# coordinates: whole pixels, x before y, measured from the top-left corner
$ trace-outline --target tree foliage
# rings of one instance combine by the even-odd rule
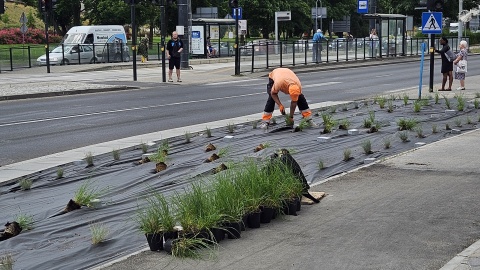
[[[92,24],[105,25],[109,24],[116,25],[123,25],[130,21],[130,7],[122,0],[83,0],[85,8],[84,18],[88,20]]]
[[[239,0],[239,4],[243,9],[243,18],[248,21],[249,36],[262,36],[266,38],[272,38],[271,34],[274,32],[274,17],[276,11],[292,11],[292,21],[279,23],[279,30],[289,37],[299,36],[303,33],[314,31],[314,21],[311,17],[311,8],[318,4],[317,0]],[[80,25],[87,20],[89,24],[111,24],[126,25],[131,23],[131,7],[122,0],[58,0],[57,8],[54,12],[53,20],[58,32],[63,34],[73,26]],[[358,0],[323,0],[322,5],[328,9],[328,19],[322,20],[323,30],[329,29],[331,20],[342,20],[344,16],[351,16],[351,31],[356,36],[364,36],[368,31],[368,21],[364,19],[356,12]],[[419,0],[376,0],[376,12],[381,13],[386,13],[410,15],[414,16],[415,24],[420,23],[422,10],[414,10],[418,5]],[[150,30],[160,26],[160,8],[152,4],[152,0],[137,0],[135,17],[137,25],[150,25]],[[192,12],[196,12],[196,7],[218,7],[218,17],[222,18],[231,13],[227,0],[191,0],[192,6]],[[167,32],[171,34],[178,22],[176,1],[173,0],[173,4],[167,4],[166,9]],[[446,1],[444,16],[456,21],[458,16],[458,1]],[[478,7],[480,0],[464,0],[464,10]],[[24,4],[37,7],[37,0],[24,0]],[[84,11],[81,10],[81,3],[84,3]]]

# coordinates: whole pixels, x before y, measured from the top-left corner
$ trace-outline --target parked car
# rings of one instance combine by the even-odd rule
[[[59,46],[57,47],[49,53],[49,57],[50,65],[67,65],[72,63],[77,65],[79,62],[79,56],[80,58],[80,63],[84,64],[85,63],[93,63],[99,60],[95,59],[93,49],[90,45],[68,45],[64,46]],[[46,53],[37,59],[37,64],[42,65],[46,65]]]
[[[314,42],[313,39],[306,40],[302,39],[295,42],[294,47],[296,52],[301,52],[305,51],[305,48],[306,46],[308,51],[312,51],[313,50],[313,46]]]
[[[213,44],[212,46],[216,51],[217,56],[232,56],[235,54],[234,51],[233,47],[230,43],[226,42],[221,42],[219,47],[217,42],[217,44]],[[220,47],[220,49],[217,48]]]
[[[275,42],[274,40],[262,39],[257,39],[259,40],[248,41],[246,45],[242,46],[240,46],[240,54],[243,55],[252,55],[253,51],[254,49],[255,51],[255,55],[263,54],[267,54],[267,48],[270,55],[275,53]]]

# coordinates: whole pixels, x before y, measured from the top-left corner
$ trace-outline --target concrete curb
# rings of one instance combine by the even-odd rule
[[[474,253],[480,250],[480,240],[477,241],[458,254],[451,260],[441,268],[439,269],[442,270],[454,270],[461,266],[461,265],[465,265],[466,269],[472,269],[468,262],[467,262],[469,257]]]
[[[106,263],[89,269],[90,270],[98,270],[111,266],[116,263],[126,260],[131,257],[139,254],[146,251],[151,250],[147,247],[144,248],[138,251],[128,254],[116,259]]]

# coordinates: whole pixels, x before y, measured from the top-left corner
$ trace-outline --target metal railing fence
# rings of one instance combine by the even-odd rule
[[[279,42],[264,40],[260,42],[253,42],[239,47],[240,55],[240,72],[255,72],[255,70],[277,67],[284,67],[300,65],[319,64],[333,62],[344,62],[362,60],[384,57],[412,56],[421,55],[421,43],[429,43],[429,38],[414,38],[390,40],[384,40],[381,45],[378,40],[371,40],[367,38],[358,38],[351,40],[338,39],[331,41],[314,42],[310,40],[302,40],[294,42],[279,41]],[[125,44],[69,44],[51,45],[50,61],[52,65],[79,64],[93,64],[117,62],[128,62],[132,60],[133,53],[132,47]],[[45,45],[40,44],[36,45],[22,45],[7,47],[0,47],[0,71],[12,71],[16,69],[29,68],[40,65],[46,65],[45,56]],[[211,43],[217,50],[216,57],[231,57],[232,61],[235,51],[231,42]],[[148,49],[148,61],[161,61],[161,43],[155,43]],[[457,53],[459,46],[459,41],[457,37],[448,37],[449,43],[452,49]],[[437,39],[434,45],[436,49],[441,47]],[[195,55],[201,58],[206,57],[206,55]],[[139,56],[136,61],[141,61]],[[463,39],[469,41],[468,37]]]

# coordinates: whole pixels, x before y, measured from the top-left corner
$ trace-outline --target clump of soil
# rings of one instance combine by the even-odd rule
[[[258,152],[266,148],[265,147],[263,144],[259,144],[254,150],[254,152]]]
[[[214,154],[212,154],[209,158],[205,160],[205,163],[209,163],[214,161],[220,158],[215,152]]]
[[[67,204],[67,205],[64,210],[63,212],[65,213],[70,212],[74,210],[80,209],[81,207],[81,205],[80,205],[73,200],[71,198],[70,200]]]
[[[0,241],[3,241],[18,235],[22,230],[22,229],[18,223],[14,221],[12,222],[8,222],[4,225],[5,227],[6,228],[2,231],[0,231]]]
[[[207,146],[205,151],[208,152],[216,150],[216,148],[213,144],[209,143]]]
[[[378,132],[378,131],[377,127],[373,126],[369,129],[368,133],[373,133]]]
[[[147,163],[151,161],[149,158],[150,157],[145,157],[138,162],[140,164],[142,164]]]
[[[213,173],[215,174],[220,172],[224,170],[227,170],[228,169],[226,165],[222,163],[223,164],[220,164],[217,168],[213,169]]]
[[[159,172],[167,169],[167,165],[163,162],[158,162],[160,163],[156,163],[156,169],[155,169],[157,173]]]

